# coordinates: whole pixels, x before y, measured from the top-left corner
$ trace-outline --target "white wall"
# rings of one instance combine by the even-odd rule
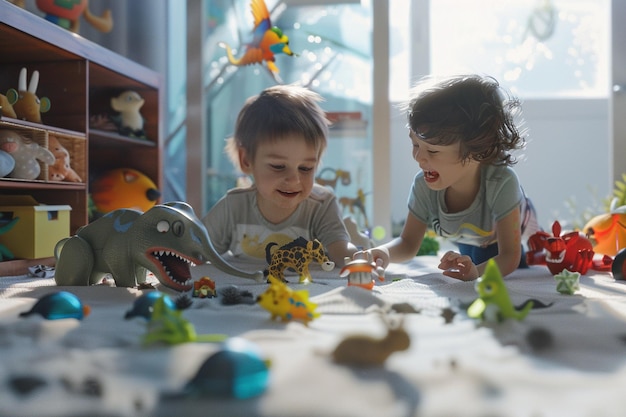
[[[608,104],[606,100],[530,100],[523,103],[524,116],[529,142],[525,151],[517,155],[520,160],[515,169],[526,192],[531,197],[538,212],[540,225],[549,230],[553,221],[557,219],[562,223],[570,224],[582,218],[583,214],[602,207],[603,200],[609,196],[613,188],[609,163],[609,145]],[[391,114],[391,144],[392,222],[396,223],[405,220],[407,213],[407,197],[418,166],[411,156],[411,147],[406,128],[406,117],[392,105]],[[574,213],[570,212],[569,201],[574,203]]]

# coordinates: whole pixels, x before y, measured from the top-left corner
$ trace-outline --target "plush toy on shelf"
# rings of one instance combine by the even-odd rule
[[[107,33],[111,31],[113,26],[113,22],[110,10],[105,10],[101,16],[93,15],[89,9],[89,0],[79,0],[60,2],[57,0],[36,0],[36,7],[45,13],[45,19],[75,33],[78,33],[80,24],[80,17],[83,16],[88,23],[100,32]]]
[[[111,108],[120,114],[112,117],[113,122],[117,125],[120,135],[142,138],[146,137],[144,130],[144,119],[140,112],[141,107],[143,106],[145,101],[137,92],[128,90],[111,99]]]
[[[3,150],[0,150],[0,177],[5,177],[10,174],[13,170],[15,166],[15,161],[11,155]]]
[[[82,182],[82,179],[71,166],[70,153],[59,141],[55,136],[51,135],[49,137],[49,149],[55,157],[55,162],[48,167],[48,180],[53,181]]]
[[[0,130],[0,150],[6,152],[11,155],[15,162],[15,166],[8,177],[19,179],[33,180],[38,178],[41,172],[39,161],[51,166],[55,161],[55,157],[49,150],[41,146],[37,143],[22,136],[14,130],[6,129]]]
[[[18,89],[9,89],[5,98],[12,107],[14,115],[8,114],[4,116],[11,117],[36,123],[42,123],[41,114],[49,111],[51,104],[50,100],[46,97],[38,97],[36,94],[39,82],[39,72],[34,70],[27,88],[27,68],[22,68],[19,75],[18,84]],[[3,104],[3,114],[5,112]]]
[[[160,197],[161,194],[156,185],[150,178],[143,173],[137,170],[129,168],[120,168],[110,170],[97,177],[92,183],[90,188],[91,192],[91,197],[97,211],[104,213],[123,208],[130,208],[139,210],[145,212],[154,206]]]

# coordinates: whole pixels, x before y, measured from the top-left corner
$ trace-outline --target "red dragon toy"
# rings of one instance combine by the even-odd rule
[[[578,272],[584,276],[590,268],[599,271],[611,271],[613,259],[609,256],[605,255],[600,258],[594,257],[595,253],[591,243],[584,234],[577,231],[572,231],[561,236],[561,226],[559,222],[555,221],[552,227],[553,236],[543,231],[539,231],[532,235],[528,240],[528,245],[529,249],[526,254],[526,260],[529,265],[540,265],[545,264],[553,275],[559,274],[565,269],[571,272]]]

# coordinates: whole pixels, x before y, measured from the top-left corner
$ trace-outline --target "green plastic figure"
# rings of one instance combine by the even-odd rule
[[[478,278],[475,288],[479,296],[468,308],[467,312],[469,317],[491,322],[500,322],[511,317],[518,320],[523,320],[533,307],[534,303],[531,299],[528,301],[519,309],[514,306],[510,298],[502,276],[498,267],[494,260],[490,259],[487,264],[485,271],[482,277]]]

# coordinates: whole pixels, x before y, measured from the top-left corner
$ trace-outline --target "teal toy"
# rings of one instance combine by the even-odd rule
[[[227,340],[219,351],[211,355],[201,366],[194,377],[187,384],[184,390],[185,394],[191,397],[221,397],[243,399],[255,397],[262,394],[266,389],[269,383],[269,361],[263,359],[257,346],[243,338],[235,337]]]
[[[20,313],[20,317],[26,317],[35,314],[40,314],[44,319],[53,320],[71,318],[81,320],[89,314],[90,310],[89,306],[83,304],[81,300],[75,295],[66,291],[60,291],[43,296],[37,301],[31,310]]]
[[[168,308],[173,310],[176,309],[175,303],[169,296],[158,291],[149,291],[135,300],[131,309],[127,311],[124,317],[126,319],[130,319],[136,317],[144,317],[147,321],[151,319],[154,308],[154,305],[157,300],[162,297],[164,302]]]
[[[476,282],[475,287],[479,297],[467,308],[467,313],[469,317],[479,319],[490,322],[499,322],[511,318],[519,320],[523,320],[533,307],[534,303],[531,299],[520,308],[515,307],[512,302],[498,266],[492,258],[487,263],[483,276],[478,278]]]

